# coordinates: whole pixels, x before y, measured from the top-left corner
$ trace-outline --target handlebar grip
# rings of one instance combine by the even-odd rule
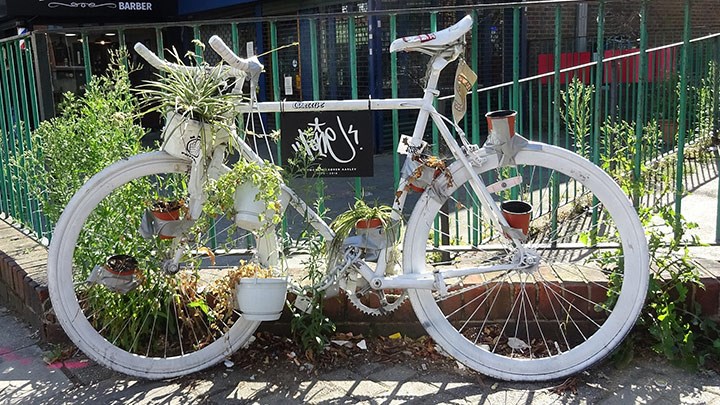
[[[166,62],[165,62],[158,57],[140,42],[137,42],[134,46],[135,51],[144,59],[154,67],[159,70],[167,70]]]
[[[232,67],[247,73],[252,77],[256,77],[263,71],[264,67],[255,57],[247,59],[240,58],[227,46],[221,38],[214,34],[208,41],[211,47]]]

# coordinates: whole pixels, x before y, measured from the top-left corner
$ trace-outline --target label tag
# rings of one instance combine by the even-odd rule
[[[467,108],[466,95],[470,92],[477,79],[476,73],[461,59],[458,64],[455,77],[455,89],[454,100],[452,106],[453,118],[455,123],[457,124],[462,120],[466,113]]]

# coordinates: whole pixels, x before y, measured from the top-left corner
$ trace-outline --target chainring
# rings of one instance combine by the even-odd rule
[[[399,308],[404,302],[407,297],[407,292],[403,289],[401,293],[394,293],[387,290],[376,290],[372,289],[367,281],[354,268],[350,268],[339,280],[340,288],[344,290],[350,302],[360,311],[368,315],[377,316],[389,314]]]

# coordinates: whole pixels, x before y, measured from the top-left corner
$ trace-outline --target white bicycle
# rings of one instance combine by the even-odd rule
[[[431,56],[423,98],[325,101],[324,110],[368,110],[414,109],[419,111],[413,135],[406,139],[406,169],[425,155],[423,137],[429,119],[436,125],[448,156],[446,169],[428,181],[408,218],[402,209],[416,179],[405,169],[393,203],[395,219],[406,219],[400,244],[402,274],[390,275],[394,255],[371,254],[369,247],[346,244],[318,287],[342,286],[352,303],[373,316],[394,311],[407,296],[427,333],[449,354],[475,371],[504,380],[543,380],[563,377],[583,370],[608,355],[632,328],[643,305],[648,281],[648,252],[644,231],[629,199],[605,172],[577,154],[558,147],[525,140],[512,129],[512,113],[490,113],[493,124],[487,142],[481,148],[468,142],[462,130],[433,108],[440,71],[460,55],[473,19],[468,17],[440,32],[395,40],[389,51],[419,51]],[[257,235],[237,227],[229,220],[202,221],[204,213],[187,214],[188,225],[176,238],[146,237],[139,232],[148,201],[171,195],[203,203],[193,185],[194,162],[158,150],[119,161],[92,177],[71,200],[56,226],[49,253],[48,282],[55,315],[70,338],[92,359],[114,370],[135,376],[156,379],[188,374],[216,364],[243,346],[259,325],[222,301],[223,294],[214,283],[223,268],[243,258],[278,267],[287,257],[279,247],[278,230],[272,229]],[[132,254],[140,269],[127,292],[106,283],[88,282],[110,255]],[[226,75],[249,77],[252,95],[262,65],[255,59],[240,59],[216,36],[208,42],[229,65],[221,68]],[[288,214],[301,218],[327,240],[333,240],[333,230],[286,185],[282,192],[290,196]],[[237,105],[238,112],[245,114],[304,110],[302,103],[248,101]],[[202,155],[214,161],[217,167],[201,174],[212,178],[228,168],[220,162],[228,145],[224,143]],[[255,148],[232,132],[232,142],[244,160],[262,162]],[[526,224],[518,225],[500,206],[509,199],[521,201]],[[167,71],[184,68],[160,59],[139,44],[135,49],[155,67]],[[121,240],[105,240],[104,230],[123,230]],[[118,203],[136,195],[136,204]]]

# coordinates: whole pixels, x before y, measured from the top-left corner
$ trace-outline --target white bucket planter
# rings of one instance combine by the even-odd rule
[[[242,313],[244,318],[248,320],[265,321],[271,321],[279,319],[283,310],[285,304],[287,289],[287,280],[284,278],[242,278],[236,286],[236,299],[237,307]]]
[[[266,202],[262,200],[255,200],[259,190],[255,185],[249,182],[239,185],[236,189],[234,199],[234,208],[237,213],[234,219],[237,226],[243,229],[254,231],[261,229],[264,224],[260,219],[260,215],[264,213],[265,221],[269,221],[276,213],[272,210],[267,208]],[[288,204],[290,196],[286,192],[281,192],[280,198],[281,208],[281,215]]]
[[[221,144],[227,143],[230,138],[230,131],[235,131],[235,126],[230,119],[228,128],[221,128],[209,125],[199,121],[187,118],[181,114],[173,112],[169,112],[166,116],[166,124],[163,130],[163,145],[162,149],[173,156],[193,161],[199,158],[203,144],[205,147],[205,155],[210,156],[215,147]]]

